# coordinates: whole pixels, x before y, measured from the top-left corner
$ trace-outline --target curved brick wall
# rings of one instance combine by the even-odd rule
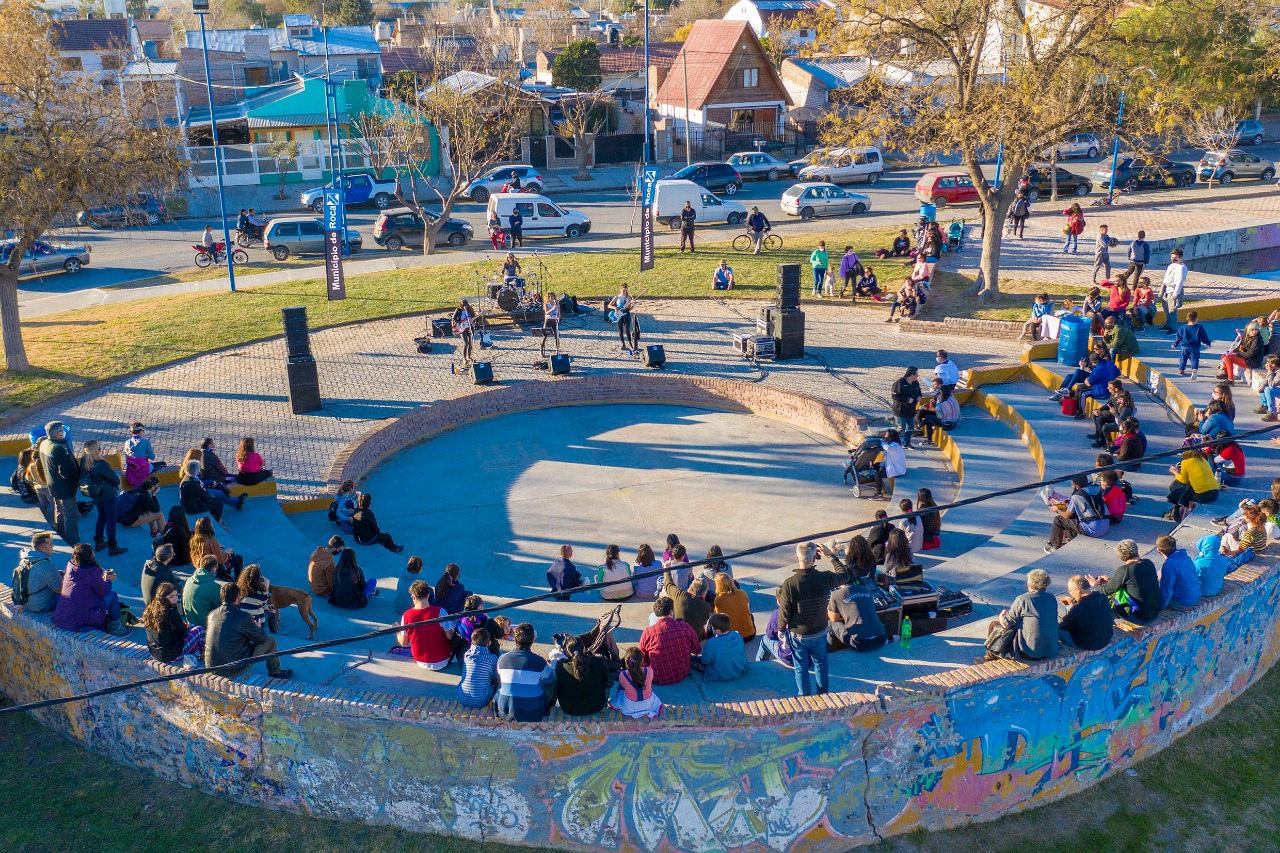
[[[179,782],[243,802],[328,817],[566,849],[826,851],[920,828],[939,829],[1031,807],[1075,792],[1155,752],[1215,713],[1265,672],[1280,653],[1277,613],[1280,571],[1253,564],[1230,578],[1225,592],[1181,617],[1131,632],[1106,649],[1031,668],[1004,661],[880,688],[876,694],[851,694],[670,709],[659,722],[631,722],[612,711],[583,721],[554,716],[537,725],[505,724],[445,701],[357,693],[301,683],[270,689],[263,675],[232,682],[212,675],[40,711],[39,721],[97,752]],[[0,588],[0,686],[16,701],[29,701],[138,679],[170,668],[150,661],[145,647],[95,634],[69,635],[8,605],[8,588]]]

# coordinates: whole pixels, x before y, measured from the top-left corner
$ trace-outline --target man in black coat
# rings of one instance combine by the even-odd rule
[[[79,512],[77,501],[79,491],[80,469],[69,442],[65,425],[59,421],[51,421],[46,426],[46,437],[40,441],[39,456],[48,482],[53,504],[53,527],[68,545],[73,546],[79,543]]]
[[[914,366],[909,366],[904,375],[893,384],[891,389],[892,411],[903,448],[910,449],[917,407],[922,394],[918,379],[918,369]]]
[[[278,649],[276,642],[251,615],[240,608],[238,604],[240,593],[236,584],[222,584],[220,591],[222,605],[208,614],[205,650],[205,665],[211,667],[230,663],[250,657],[262,655],[272,655],[265,661],[270,677],[284,679],[292,676],[292,670],[281,668],[279,658],[273,655]],[[221,672],[227,677],[233,678],[248,670],[248,665]]]

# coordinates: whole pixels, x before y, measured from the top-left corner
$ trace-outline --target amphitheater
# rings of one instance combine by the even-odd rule
[[[987,820],[1069,795],[1146,758],[1213,715],[1267,671],[1280,651],[1275,558],[1265,555],[1232,574],[1221,594],[1145,628],[1121,622],[1110,647],[1029,666],[1011,661],[978,664],[987,619],[1020,593],[1033,566],[1050,572],[1056,594],[1072,574],[1109,572],[1120,537],[1150,545],[1164,532],[1189,546],[1239,497],[1264,492],[1277,469],[1275,445],[1249,440],[1249,478],[1217,505],[1199,509],[1176,527],[1161,518],[1169,476],[1158,462],[1128,476],[1140,500],[1112,533],[1043,554],[1050,516],[1033,489],[1006,494],[945,512],[941,549],[920,555],[930,580],[970,594],[975,613],[941,632],[871,654],[833,653],[831,694],[796,699],[792,672],[772,662],[754,663],[749,677],[728,685],[704,685],[699,674],[658,692],[668,707],[657,721],[634,721],[609,710],[593,718],[567,718],[557,709],[537,725],[504,722],[453,701],[458,668],[431,674],[387,653],[391,640],[335,646],[287,658],[295,678],[271,682],[259,666],[235,680],[205,674],[35,712],[39,721],[99,754],[231,800],[330,818],[513,843],[579,850],[825,850],[849,848],[901,833]],[[808,305],[808,357],[795,362],[746,363],[728,345],[752,318],[733,304],[709,300],[647,304],[647,336],[666,345],[668,368],[653,372],[617,354],[610,328],[594,315],[565,330],[574,372],[559,378],[525,368],[536,345],[516,328],[495,334],[496,384],[478,388],[449,373],[450,347],[424,357],[413,349],[422,317],[385,320],[314,333],[325,408],[315,415],[289,413],[281,339],[243,346],[129,377],[11,423],[3,452],[16,453],[30,424],[65,419],[79,441],[95,437],[118,449],[130,420],[146,420],[159,456],[172,461],[209,434],[227,459],[240,435],[254,435],[277,478],[260,487],[220,540],[260,566],[273,584],[306,588],[307,555],[335,531],[323,512],[338,482],[353,477],[373,494],[381,525],[426,561],[429,583],[448,561],[462,565],[464,583],[492,606],[545,591],[544,570],[562,541],[575,545],[579,565],[594,566],[605,544],[658,543],[675,528],[696,558],[711,543],[733,552],[868,521],[878,505],[851,497],[835,466],[864,433],[883,428],[887,388],[909,363],[928,371],[940,346],[966,370],[963,422],[939,450],[912,451],[899,497],[929,486],[941,504],[1089,468],[1088,424],[1064,419],[1046,394],[1066,375],[1050,344],[1033,347],[942,328],[887,333],[875,308]],[[61,632],[11,603],[7,587],[0,596],[0,688],[16,702],[43,700],[178,671],[150,660],[140,628],[127,638]],[[1147,336],[1141,357],[1124,363],[1153,452],[1176,447],[1192,404],[1204,404],[1212,382],[1180,379],[1162,338]],[[315,601],[322,641],[395,624],[390,596],[405,559],[375,546],[360,550],[360,563],[384,593],[354,614]],[[761,632],[791,560],[785,547],[734,562]],[[509,612],[541,634],[585,629],[608,607],[592,593],[567,602],[543,601]],[[150,548],[144,531],[122,531],[117,590],[139,611],[138,569]],[[42,525],[37,511],[6,495],[0,505],[7,546],[13,550]],[[1240,317],[1280,306],[1276,297],[1203,309],[1216,340]],[[632,645],[646,623],[647,603],[626,603],[617,641]],[[283,612],[279,640],[287,650],[309,642],[296,611]],[[161,494],[165,508],[176,501],[172,480]],[[1241,402],[1240,429],[1255,425]]]

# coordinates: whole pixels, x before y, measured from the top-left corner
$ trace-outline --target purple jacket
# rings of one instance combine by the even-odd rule
[[[52,620],[56,626],[64,630],[75,631],[91,628],[103,629],[107,619],[107,608],[104,598],[112,589],[112,583],[105,578],[102,568],[97,565],[79,566],[70,562],[65,573],[60,597],[53,612]]]
[[[839,269],[839,273],[841,277],[852,275],[855,271],[856,267],[860,262],[856,253],[850,253],[842,256],[841,263]]]

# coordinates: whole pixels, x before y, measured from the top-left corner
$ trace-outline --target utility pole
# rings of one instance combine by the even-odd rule
[[[691,143],[689,113],[689,95],[687,61],[687,49],[683,45],[681,49],[684,96],[684,120],[686,137],[685,142],[686,166],[692,165],[691,150]]]
[[[205,17],[209,12],[209,0],[193,0],[193,10],[200,20],[201,39],[213,144],[218,187],[219,205],[223,231],[230,290],[236,292],[233,254],[234,249],[227,220],[224,179],[221,149],[219,142],[206,34]]]

